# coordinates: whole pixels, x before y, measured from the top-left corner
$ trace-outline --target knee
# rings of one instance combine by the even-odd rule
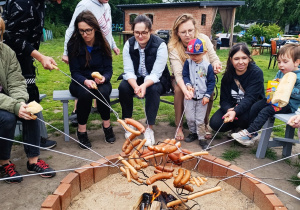
[[[222,122],[223,124],[223,120],[217,116],[215,115],[214,115],[210,118],[209,125],[212,129],[216,131],[217,130],[220,128],[221,124]]]
[[[90,93],[86,91],[82,91],[78,96],[78,100],[84,101],[88,101],[93,99],[93,95]]]
[[[0,127],[4,126],[2,127],[4,128],[5,126],[7,130],[9,130],[14,129],[16,124],[17,120],[16,116],[12,113],[8,112],[4,112],[6,113],[1,115],[3,116],[0,117]]]
[[[152,85],[148,87],[147,87],[146,91],[146,95],[152,95],[152,96],[154,95],[160,97],[160,91],[158,85],[161,85],[159,84],[154,84]]]
[[[130,87],[131,87],[128,82],[129,81],[123,80],[122,81],[119,86],[118,88],[119,92],[119,96],[122,96],[122,94],[125,94],[129,92],[130,91]]]

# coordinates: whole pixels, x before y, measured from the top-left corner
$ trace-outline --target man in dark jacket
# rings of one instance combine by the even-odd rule
[[[25,77],[27,85],[27,90],[29,94],[29,102],[34,101],[39,102],[39,91],[35,81],[36,74],[35,72],[34,59],[38,60],[43,65],[44,69],[48,69],[51,70],[56,63],[53,58],[44,55],[39,52],[40,40],[43,33],[45,10],[45,0],[8,0],[5,6],[3,14],[3,18],[6,24],[6,32],[4,35],[4,42],[13,49],[16,53],[17,58],[21,66],[23,76]],[[47,148],[51,148],[56,145],[56,141],[47,140],[47,131],[44,123],[40,123],[41,135],[41,147]],[[44,119],[41,112],[37,115],[40,119]],[[52,2],[56,2],[60,4],[62,0],[52,0]]]

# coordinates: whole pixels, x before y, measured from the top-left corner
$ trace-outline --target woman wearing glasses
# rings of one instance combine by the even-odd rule
[[[123,50],[123,56],[124,72],[123,79],[119,87],[119,97],[122,108],[122,118],[131,118],[133,110],[133,98],[134,94],[141,98],[145,98],[145,112],[148,126],[144,134],[144,136],[147,141],[145,145],[147,146],[152,145],[155,143],[153,128],[159,106],[160,96],[162,94],[170,89],[170,75],[166,64],[168,56],[167,47],[163,40],[156,36],[151,34],[152,26],[151,20],[146,15],[138,15],[133,22],[132,27],[134,35],[125,44]],[[130,133],[126,133],[125,136],[127,139]]]
[[[168,45],[169,53],[169,58],[173,75],[176,79],[171,82],[174,88],[174,97],[175,119],[175,123],[177,127],[175,136],[176,140],[184,140],[187,142],[191,142],[199,138],[196,133],[190,133],[188,137],[184,139],[184,136],[182,128],[182,117],[184,109],[183,100],[184,102],[184,93],[188,94],[188,91],[184,83],[182,75],[183,66],[185,61],[189,56],[185,53],[187,45],[192,39],[197,38],[204,40],[206,44],[208,50],[206,54],[203,58],[204,60],[208,61],[212,64],[215,74],[219,73],[221,69],[221,63],[213,48],[213,46],[209,38],[205,35],[199,32],[196,26],[196,22],[192,15],[188,14],[183,14],[176,19],[173,25],[172,30],[171,37]],[[209,119],[209,115],[212,107],[213,99],[213,94],[208,105],[206,116],[205,118],[206,132],[205,138],[210,140],[211,134],[207,127]]]
[[[112,57],[109,45],[102,33],[95,17],[91,12],[86,10],[80,13],[77,17],[74,23],[74,31],[68,43],[69,61],[69,65],[72,78],[89,90],[89,92],[81,86],[72,80],[69,88],[72,95],[78,98],[77,109],[78,126],[77,135],[80,142],[79,146],[83,149],[87,149],[92,147],[87,134],[86,125],[91,108],[93,96],[90,92],[91,92],[102,100],[97,102],[97,108],[103,121],[102,125],[105,136],[105,141],[108,143],[115,143],[115,136],[112,128],[110,124],[110,109],[102,102],[110,103],[110,95],[112,88],[110,81],[113,72],[112,69]],[[95,79],[91,76],[92,72],[99,72],[103,77],[101,80],[96,78]],[[93,88],[97,86],[98,90]]]

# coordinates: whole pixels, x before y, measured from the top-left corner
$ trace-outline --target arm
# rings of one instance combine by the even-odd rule
[[[127,41],[124,46],[123,51],[123,59],[124,73],[125,73],[123,77],[124,80],[134,79],[135,81],[137,78],[137,76],[135,74],[133,63],[131,59],[131,57],[129,53],[129,42]]]
[[[190,85],[191,85],[190,76],[189,68],[189,64],[188,60],[186,60],[183,67],[182,73],[182,77],[185,85],[189,84]]]
[[[220,107],[223,113],[225,113],[229,110],[228,109],[232,108],[234,104],[233,103],[231,93],[231,83],[225,82],[223,77],[223,79],[221,80],[220,103]]]
[[[213,65],[209,65],[208,67],[207,76],[207,90],[205,94],[205,97],[210,98],[210,97],[212,94],[214,90],[215,83],[215,79],[214,72],[212,66]]]
[[[103,68],[104,66],[103,74],[102,74],[104,77],[106,82],[109,82],[111,79],[113,73],[112,62],[112,58],[111,58],[107,56],[103,56],[102,60],[103,62]]]
[[[81,74],[81,69],[84,69],[84,66],[81,66],[79,61],[78,57],[74,57],[70,56],[69,59],[69,66],[72,78],[81,84],[84,85],[84,81],[88,79],[87,78]],[[68,51],[72,51],[72,47],[71,45],[68,49]]]

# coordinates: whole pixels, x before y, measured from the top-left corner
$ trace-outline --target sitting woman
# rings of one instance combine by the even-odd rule
[[[74,31],[71,38],[68,43],[69,63],[72,78],[90,90],[88,91],[84,88],[72,80],[69,88],[72,95],[78,98],[77,109],[78,127],[77,136],[81,144],[79,144],[80,148],[87,149],[92,147],[87,134],[86,126],[89,114],[91,110],[92,101],[94,96],[90,92],[97,96],[101,101],[97,100],[97,109],[103,121],[102,125],[105,136],[105,141],[108,143],[115,143],[115,136],[112,128],[110,124],[110,109],[108,106],[110,102],[110,95],[112,88],[110,81],[113,72],[112,69],[112,57],[110,48],[100,29],[99,25],[93,14],[89,11],[82,11],[77,17],[74,23],[75,30]],[[97,78],[94,79],[91,75],[94,72],[99,72],[103,77],[101,80]],[[108,105],[102,103],[107,101]],[[97,85],[98,90],[94,89]]]
[[[250,55],[250,52],[245,43],[238,43],[231,48],[229,55],[225,72],[221,82],[220,105],[220,109],[216,111],[210,120],[210,126],[213,130],[223,132],[239,128],[246,129],[249,125],[249,113],[252,106],[255,102],[263,98],[264,98],[264,85],[263,72],[254,62]],[[228,122],[222,126],[225,117]]]
[[[163,40],[157,36],[151,34],[152,26],[151,20],[146,15],[139,15],[134,19],[132,26],[134,37],[131,37],[125,44],[123,50],[123,56],[124,72],[123,79],[119,87],[119,97],[122,108],[122,117],[123,119],[132,117],[133,107],[133,97],[135,93],[140,98],[146,98],[145,105],[145,111],[148,127],[144,134],[146,140],[147,138],[146,146],[153,145],[155,142],[153,128],[158,110],[160,101],[160,95],[170,90],[170,75],[166,64],[168,56],[167,47]],[[128,138],[128,133],[126,133],[124,137]]]

